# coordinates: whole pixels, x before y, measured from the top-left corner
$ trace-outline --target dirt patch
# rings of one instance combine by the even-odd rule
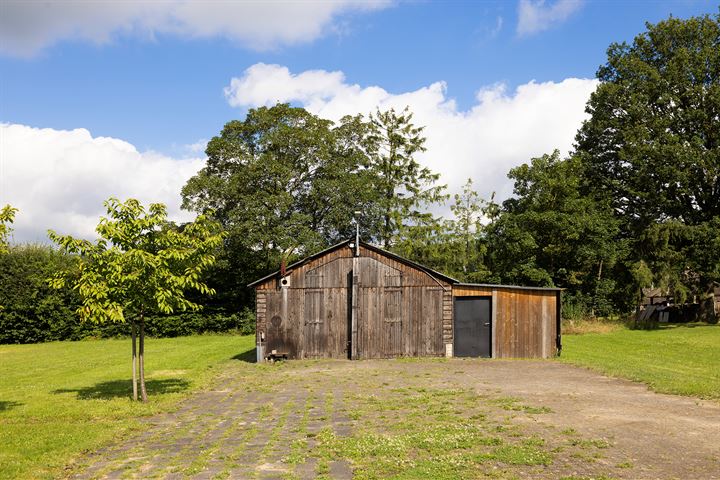
[[[289,479],[324,478],[535,478],[720,479],[720,404],[653,393],[644,386],[551,361],[449,360],[416,360],[338,361],[302,361],[273,365],[257,365],[238,362],[227,367],[211,388],[186,400],[177,412],[150,418],[145,432],[85,457],[74,466],[74,478],[266,478]]]

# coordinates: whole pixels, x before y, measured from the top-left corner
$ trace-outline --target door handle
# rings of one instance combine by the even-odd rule
[[[490,322],[486,322],[485,324],[484,322],[484,326],[490,326]]]

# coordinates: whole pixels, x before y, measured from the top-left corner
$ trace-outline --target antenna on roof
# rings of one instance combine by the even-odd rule
[[[356,229],[355,250],[355,256],[359,258],[359,216],[363,213],[360,211],[354,211],[354,217],[353,219],[356,225]]]

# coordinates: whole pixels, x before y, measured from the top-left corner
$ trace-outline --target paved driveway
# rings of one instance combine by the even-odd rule
[[[644,386],[552,361],[429,359],[424,360],[302,361],[273,365],[256,365],[238,361],[225,367],[212,388],[188,398],[177,412],[153,417],[145,431],[85,457],[75,478],[258,478],[262,479],[359,478],[535,478],[720,479],[720,404],[697,399],[652,393]]]

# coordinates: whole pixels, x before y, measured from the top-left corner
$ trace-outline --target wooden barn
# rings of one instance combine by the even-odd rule
[[[283,273],[277,272],[249,284],[256,289],[257,339],[259,361],[272,353],[289,358],[340,358],[361,359],[411,356],[506,357],[532,357],[547,358],[559,354],[561,348],[560,325],[560,289],[462,283],[452,278],[367,243],[348,240],[288,266]]]

